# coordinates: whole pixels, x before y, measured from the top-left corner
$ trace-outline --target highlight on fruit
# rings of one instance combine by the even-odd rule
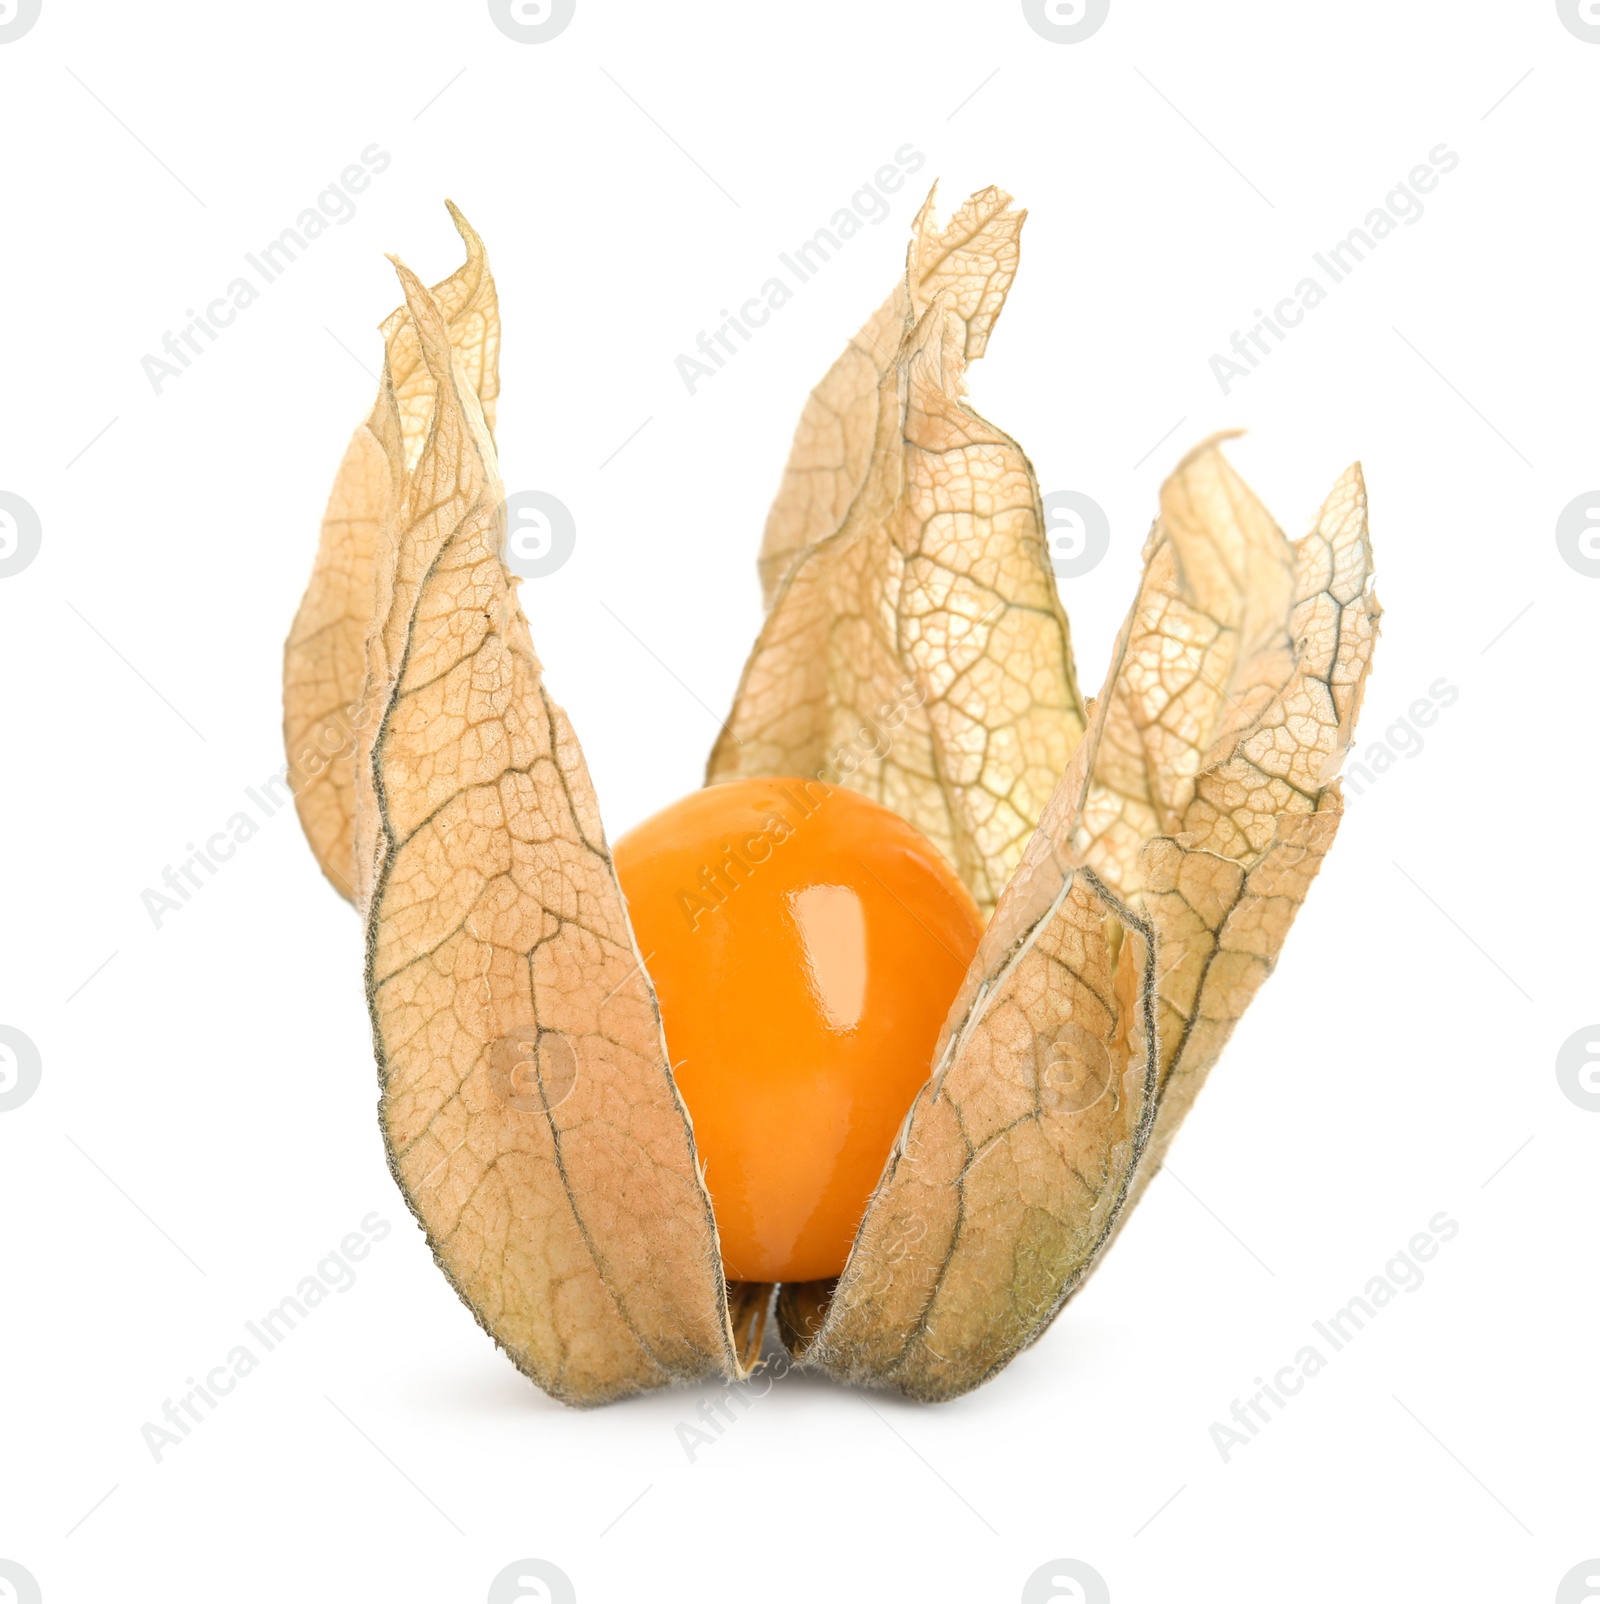
[[[1360,466],[1341,474],[1308,533],[1291,543],[1210,438],[1182,459],[1161,487],[1140,581],[1097,697],[1082,696],[1029,458],[966,402],[966,367],[982,355],[1016,273],[1023,213],[989,187],[938,222],[931,193],[914,221],[904,274],[807,398],[758,556],[767,613],[700,789],[609,844],[577,734],[550,693],[505,556],[506,522],[494,437],[501,324],[484,244],[452,205],[467,259],[431,290],[396,261],[404,303],[386,319],[380,393],[341,461],[284,664],[285,736],[299,816],[323,873],[360,911],[387,1159],[446,1279],[516,1366],[557,1399],[593,1405],[673,1382],[749,1374],[771,1323],[792,1360],[841,1380],[941,1401],[978,1387],[1041,1334],[1089,1275],[1151,1174],[1280,948],[1339,827],[1339,767],[1351,743],[1379,622]]]

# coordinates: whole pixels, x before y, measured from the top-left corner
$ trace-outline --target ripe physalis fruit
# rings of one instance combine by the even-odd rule
[[[313,574],[285,655],[285,727],[303,822],[323,870],[362,910],[384,1136],[393,1172],[458,1294],[522,1370],[563,1400],[593,1404],[682,1378],[748,1373],[775,1300],[778,1333],[798,1361],[836,1377],[942,1400],[975,1388],[1038,1337],[1093,1268],[1275,959],[1341,819],[1338,768],[1351,741],[1379,620],[1360,468],[1342,475],[1306,537],[1292,545],[1209,439],[1163,485],[1140,584],[1098,698],[1082,701],[1029,459],[965,402],[965,366],[982,354],[1017,267],[1022,214],[989,188],[937,226],[931,195],[916,219],[905,273],[807,402],[760,552],[768,614],[708,771],[713,783],[609,850],[576,734],[547,692],[510,573],[492,432],[499,313],[482,245],[457,213],[467,263],[431,291],[398,266],[406,303],[383,324],[387,360],[377,402],[340,466]],[[824,800],[780,842],[766,803],[795,789]],[[851,1055],[883,1041],[879,1065]]]
[[[802,778],[733,781],[692,793],[617,841],[615,863],[636,937],[657,993],[677,1085],[691,1117],[729,1279],[744,1282],[812,1281],[839,1275],[897,1131],[926,1076],[937,1038],[977,946],[982,924],[970,894],[931,843],[898,815],[855,792]]]

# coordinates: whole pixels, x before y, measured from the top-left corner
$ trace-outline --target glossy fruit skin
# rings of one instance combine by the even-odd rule
[[[729,781],[689,795],[618,840],[613,856],[641,951],[656,988],[675,1077],[692,1119],[730,1281],[805,1281],[839,1274],[901,1122],[931,1070],[933,1049],[981,934],[981,918],[968,892],[933,844],[896,814],[856,793],[809,779]]]

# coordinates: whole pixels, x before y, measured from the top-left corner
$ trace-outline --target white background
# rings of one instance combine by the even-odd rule
[[[1594,630],[1600,583],[1562,562],[1553,533],[1562,506],[1596,486],[1598,46],[1565,29],[1554,5],[1121,1],[1086,43],[1045,41],[1013,2],[673,6],[589,0],[552,43],[513,43],[479,4],[45,4],[37,26],[0,50],[6,229],[0,245],[0,485],[38,510],[43,550],[0,588],[4,833],[0,1019],[38,1044],[41,1088],[0,1120],[0,1556],[28,1569],[46,1600],[483,1600],[501,1568],[530,1555],[561,1567],[582,1599],[1012,1599],[1055,1557],[1094,1566],[1116,1601],[1545,1600],[1600,1543],[1594,1227],[1600,1118],[1561,1094],[1556,1050],[1599,1013],[1594,942]],[[279,657],[346,435],[370,404],[395,251],[431,281],[460,260],[441,199],[457,200],[488,242],[506,324],[499,434],[506,485],[557,494],[578,520],[573,560],[522,593],[550,682],[582,735],[612,836],[693,786],[759,620],[754,551],[803,396],[895,279],[919,185],[910,185],[692,399],[672,363],[909,141],[949,205],[993,181],[1030,207],[1021,271],[971,398],[1030,451],[1044,489],[1082,490],[1110,514],[1112,550],[1093,575],[1063,584],[1086,687],[1097,686],[1164,472],[1212,429],[1248,427],[1231,457],[1295,537],[1350,459],[1365,462],[1385,621],[1361,733],[1364,751],[1442,676],[1460,697],[1350,811],[1286,952],[1113,1255],[1043,1341],[977,1394],[935,1409],[790,1377],[690,1462],[675,1429],[701,1400],[681,1391],[580,1413],[546,1400],[496,1352],[442,1282],[382,1163],[355,917],[323,882],[287,809],[158,930],[140,898],[279,766]],[[395,1228],[336,1294],[158,1464],[140,1430],[374,1209]],[[359,203],[159,396],[139,364],[374,141],[394,158]],[[1261,367],[1224,396],[1207,362],[1444,141],[1460,165]],[[1209,1432],[1442,1209],[1460,1234],[1272,1423],[1225,1464]]]

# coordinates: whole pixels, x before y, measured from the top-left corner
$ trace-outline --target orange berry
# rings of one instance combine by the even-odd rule
[[[717,1221],[727,1276],[734,1281],[802,1281],[838,1275],[901,1123],[931,1069],[933,1049],[981,934],[981,919],[969,894],[933,844],[900,816],[854,792],[810,779],[738,780],[706,788],[668,807],[615,843],[615,862],[642,955],[655,985],[676,1080],[689,1111]]]

